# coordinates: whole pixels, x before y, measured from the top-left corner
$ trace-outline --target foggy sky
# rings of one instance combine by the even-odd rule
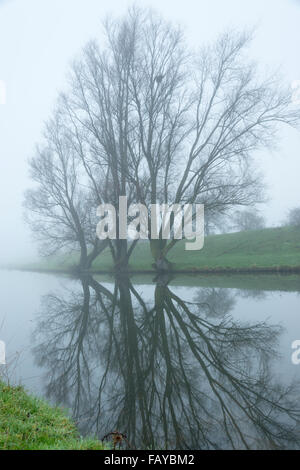
[[[0,0],[0,80],[6,84],[6,104],[0,104],[0,215],[1,219],[0,250],[0,263],[31,258],[36,251],[29,232],[22,219],[22,203],[24,190],[30,186],[27,161],[34,151],[34,146],[40,139],[44,121],[49,117],[59,91],[65,87],[69,64],[90,38],[101,37],[101,22],[109,12],[114,15],[122,14],[133,2],[118,0]],[[152,7],[163,15],[165,19],[181,24],[186,29],[186,35],[191,46],[198,47],[206,41],[212,40],[227,27],[239,29],[256,27],[255,39],[250,53],[252,58],[256,58],[269,71],[279,67],[284,81],[288,84],[300,79],[300,2],[296,0],[254,0],[250,1],[232,0],[139,0],[136,4]],[[300,159],[300,134],[294,130],[286,129],[276,151],[260,153],[257,157],[258,164],[264,173],[268,189],[269,202],[261,208],[270,225],[279,224],[284,218],[289,208],[300,205],[299,191]]]

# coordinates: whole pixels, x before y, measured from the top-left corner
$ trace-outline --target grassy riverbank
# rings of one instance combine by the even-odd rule
[[[79,436],[75,426],[69,419],[61,409],[53,407],[41,400],[28,395],[22,387],[12,387],[7,385],[0,381],[0,450],[57,450],[61,449],[72,450],[102,450],[103,446],[101,442],[91,439],[81,439]]]
[[[300,230],[292,227],[282,227],[278,228],[270,228],[261,230],[209,236],[205,238],[204,248],[199,251],[185,251],[184,241],[179,241],[169,253],[168,258],[173,264],[174,271],[181,272],[246,272],[300,272]],[[153,261],[151,256],[149,244],[145,242],[139,242],[131,257],[129,269],[133,272],[149,272],[153,270],[152,265]],[[53,270],[60,271],[68,271],[76,262],[77,255],[70,256],[68,255],[49,259],[23,266],[24,269],[42,270],[49,271]],[[109,250],[105,250],[95,261],[92,267],[91,272],[111,272],[113,265]]]

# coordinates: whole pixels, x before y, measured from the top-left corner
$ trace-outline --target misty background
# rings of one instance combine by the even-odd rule
[[[52,110],[59,91],[65,88],[70,63],[81,51],[86,42],[94,37],[101,38],[101,22],[110,13],[117,15],[124,13],[133,2],[117,0],[0,0],[0,81],[6,85],[6,102],[0,105],[0,214],[1,219],[0,250],[0,263],[28,260],[36,256],[36,248],[31,239],[30,233],[23,220],[23,191],[31,185],[28,174],[28,158],[33,155],[35,145],[40,139],[44,124]],[[180,1],[138,0],[137,5],[153,8],[163,15],[165,19],[181,25],[185,28],[186,36],[191,46],[196,48],[213,39],[228,27],[240,30],[256,27],[255,36],[249,54],[269,71],[280,70],[284,83],[290,85],[300,79],[299,47],[300,43],[300,0],[271,0],[244,2],[237,0],[190,0]],[[268,226],[278,226],[285,217],[289,209],[299,204],[300,146],[300,135],[296,130],[284,128],[282,138],[276,150],[257,153],[257,164],[264,174],[267,187],[266,193],[269,201],[261,207],[261,213],[266,217]]]

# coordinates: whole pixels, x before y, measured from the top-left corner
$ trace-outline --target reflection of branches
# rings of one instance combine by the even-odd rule
[[[266,298],[267,294],[265,291],[253,289],[244,289],[239,291],[239,295],[244,298],[251,298],[257,300],[262,300]]]
[[[202,288],[198,289],[197,293],[194,298],[194,303],[201,304],[203,310],[207,311],[207,315],[214,317],[221,317],[227,314],[234,308],[236,301],[234,294],[232,294],[231,290],[224,288],[211,288]]]
[[[242,446],[249,449],[257,435],[266,439],[268,443],[276,447],[281,447],[285,443],[292,441],[294,436],[289,426],[282,424],[281,420],[284,415],[296,420],[299,412],[289,408],[289,402],[285,403],[283,389],[273,387],[268,368],[269,359],[275,355],[274,344],[280,329],[263,324],[243,326],[237,323],[233,324],[232,320],[228,318],[223,319],[218,325],[211,323],[194,313],[171,291],[165,297],[165,311],[168,315],[179,345],[182,340],[189,345],[190,351],[200,366],[205,380],[205,385],[202,389],[202,394],[214,410],[215,416],[206,416],[215,421],[230,446],[234,448]],[[254,370],[253,363],[257,363]]]
[[[90,277],[81,281],[82,292],[65,301],[49,295],[46,304],[46,317],[38,324],[40,335],[48,334],[47,340],[36,351],[40,364],[49,367],[48,392],[60,402],[68,403],[85,431],[96,430],[100,436],[115,429],[125,432],[133,446],[180,448],[283,448],[295,446],[298,442],[293,426],[300,413],[293,402],[293,390],[277,385],[270,375],[270,361],[275,355],[275,347],[281,328],[262,323],[249,325],[235,322],[227,313],[235,302],[228,294],[220,306],[221,293],[217,289],[199,293],[195,302],[184,302],[162,282],[158,282],[155,291],[154,303],[149,306],[128,279],[117,279],[112,292]],[[213,314],[209,316],[207,304]]]
[[[57,401],[65,403],[72,408],[75,416],[79,414],[80,403],[85,400],[90,401],[90,379],[93,368],[93,364],[98,351],[98,344],[97,340],[101,321],[97,314],[98,308],[97,302],[91,298],[90,288],[85,278],[81,282],[82,292],[71,292],[67,299],[63,299],[53,294],[48,295],[43,299],[45,312],[40,316],[37,334],[42,332],[46,337],[41,345],[35,348],[35,355],[40,366],[47,366],[49,379],[47,389],[47,396],[55,395]]]

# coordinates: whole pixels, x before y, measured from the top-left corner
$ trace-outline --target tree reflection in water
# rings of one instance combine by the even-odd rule
[[[201,289],[192,301],[186,302],[173,292],[165,278],[157,279],[153,302],[145,302],[129,279],[125,277],[116,279],[111,291],[92,277],[88,276],[80,279],[80,289],[66,292],[65,297],[52,294],[44,297],[34,337],[35,343],[34,353],[37,363],[46,369],[46,396],[69,408],[83,433],[97,433],[99,437],[115,429],[125,433],[133,446],[137,448],[216,449],[294,448],[299,446],[298,422],[300,413],[297,403],[298,384],[283,386],[271,375],[271,364],[275,357],[281,328],[264,323],[247,324],[236,321],[229,314],[235,303],[234,295],[222,289]]]

